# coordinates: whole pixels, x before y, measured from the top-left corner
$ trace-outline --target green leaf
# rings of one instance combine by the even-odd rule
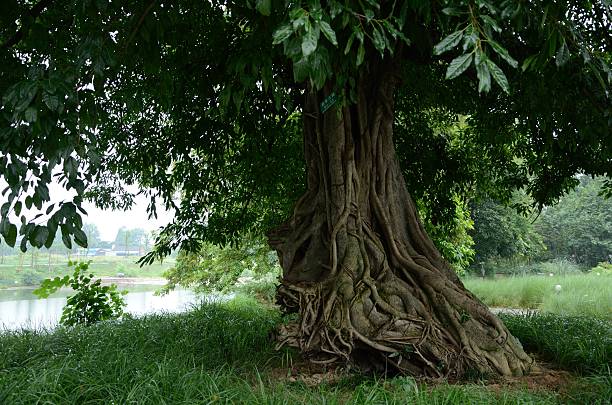
[[[446,79],[451,79],[455,78],[465,71],[470,65],[472,61],[472,55],[470,52],[469,54],[465,54],[458,57],[452,60],[447,69],[446,74]]]
[[[31,123],[35,122],[37,119],[37,109],[34,107],[28,107],[25,112],[24,114],[26,122]]]
[[[49,230],[44,226],[36,226],[33,233],[33,245],[36,247],[41,247],[44,245],[48,238],[49,234]]]
[[[87,237],[85,233],[80,229],[76,227],[73,231],[74,235],[74,239],[77,244],[82,247],[85,248],[87,247]]]
[[[451,16],[459,16],[463,13],[462,12],[460,9],[453,7],[448,7],[443,9],[442,8],[442,13]]]
[[[446,37],[434,47],[434,54],[439,55],[457,46],[461,40],[463,36],[464,31],[460,30],[452,33]]]
[[[378,30],[375,26],[373,29],[373,43],[375,47],[383,56],[386,45],[385,47],[385,40],[383,35],[380,30]]]
[[[357,67],[361,65],[363,63],[365,55],[365,48],[363,44],[364,43],[360,43],[358,50],[356,61],[356,65]]]
[[[0,209],[0,217],[5,218],[7,215],[9,211],[11,204],[10,202],[3,203]],[[19,215],[18,213],[17,215]]]
[[[64,224],[61,225],[62,240],[64,244],[68,249],[72,249],[72,242],[70,237],[70,233],[68,227]]]
[[[501,28],[493,18],[487,15],[480,15],[480,17],[486,25],[490,26],[493,30],[497,32],[501,32],[502,31]]]
[[[311,30],[307,31],[302,41],[301,47],[303,56],[306,57],[313,53],[316,50],[318,41],[319,31],[314,29],[309,29]]]
[[[5,235],[5,240],[6,242],[11,248],[15,246],[16,239],[17,235],[17,228],[15,224],[9,224],[8,226],[8,230]]]
[[[349,38],[347,41],[347,43],[344,52],[345,55],[349,53],[353,42],[355,38],[355,33],[353,32],[349,37]]]
[[[57,95],[53,95],[46,93],[43,96],[43,101],[46,105],[51,111],[56,111],[58,108],[60,103]]]
[[[531,66],[532,70],[538,58],[538,55],[536,54],[528,57],[524,60],[521,67],[522,71],[527,71]]]
[[[569,50],[565,41],[564,39],[562,44],[558,50],[555,57],[555,62],[558,67],[560,67],[564,65],[568,62],[570,56],[569,51]]]
[[[333,45],[337,46],[338,44],[337,39],[335,33],[331,27],[330,24],[325,21],[320,21],[320,26],[321,30],[325,36]]]
[[[491,75],[486,63],[481,63],[476,65],[477,76],[479,81],[479,85],[478,90],[480,92],[484,92],[486,93],[490,91],[491,85]]]
[[[21,212],[22,206],[22,205],[21,201],[17,201],[14,206],[14,211],[16,216],[19,216]]]
[[[268,17],[271,13],[271,0],[257,0],[256,9],[262,14]]]
[[[500,86],[504,92],[509,93],[509,84],[507,79],[503,71],[491,60],[487,58],[486,63],[490,72],[494,79]]]
[[[305,59],[307,58],[303,58],[298,61],[294,62],[293,66],[294,80],[299,83],[300,82],[304,81],[308,76],[308,61]]]
[[[279,44],[283,42],[292,35],[294,31],[291,24],[286,24],[277,29],[273,34],[273,45],[275,45]]]
[[[518,67],[518,62],[513,58],[509,55],[508,51],[504,48],[498,43],[492,40],[489,40],[489,42],[494,51],[504,59],[509,64],[513,67],[516,68]]]

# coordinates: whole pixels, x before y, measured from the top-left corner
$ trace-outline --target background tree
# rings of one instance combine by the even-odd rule
[[[474,220],[474,230],[473,234],[475,254],[475,262],[479,263],[494,259],[514,259],[525,262],[538,256],[545,248],[541,235],[537,232],[533,222],[538,214],[532,212],[529,216],[523,215],[511,207],[503,205],[492,200],[488,199],[472,205],[472,216]]]
[[[542,234],[551,256],[563,258],[592,267],[599,262],[608,261],[612,252],[612,202],[601,197],[604,178],[592,179],[586,176],[581,176],[579,185],[575,191],[564,196],[557,205],[545,208],[536,224],[538,232]]]
[[[95,224],[91,223],[83,223],[83,231],[87,238],[87,255],[89,255],[89,248],[98,248],[100,243],[100,235],[99,230]]]
[[[175,212],[175,220],[159,233],[155,249],[143,261],[149,262],[178,248],[196,252],[205,240],[216,243],[235,241],[242,232],[268,233],[270,245],[277,250],[284,273],[278,300],[287,312],[298,311],[299,320],[280,329],[281,342],[299,347],[313,362],[349,362],[360,367],[434,376],[460,376],[470,370],[508,375],[526,373],[533,363],[502,323],[467,290],[427,235],[409,191],[432,207],[432,218],[455,212],[452,200],[479,181],[479,165],[489,170],[481,181],[508,198],[512,189],[523,188],[539,204],[549,204],[577,183],[574,173],[610,174],[612,147],[609,114],[610,11],[607,2],[492,1],[279,1],[138,1],[124,2],[68,0],[30,2],[15,0],[4,2],[0,30],[0,92],[4,93],[0,121],[0,169],[9,185],[1,212],[0,234],[13,246],[18,233],[24,236],[21,247],[50,245],[58,229],[66,246],[87,244],[81,221],[83,197],[91,198],[101,207],[127,208],[134,199],[122,185],[138,183],[151,201],[149,211],[152,216],[158,199]],[[49,207],[49,182],[55,173],[66,188],[77,192],[73,200]],[[21,218],[20,229],[9,218],[9,211],[19,217],[23,205],[44,211],[42,219]],[[468,121],[460,131],[451,131],[434,117]],[[180,205],[173,202],[180,190]]]
[[[132,251],[138,251],[145,246],[146,242],[147,234],[145,230],[141,228],[137,228],[129,229],[125,227],[121,227],[118,231],[116,235],[114,243],[116,250],[124,250],[125,252]]]

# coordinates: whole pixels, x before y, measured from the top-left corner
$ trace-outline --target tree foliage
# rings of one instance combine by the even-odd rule
[[[242,238],[237,246],[229,246],[220,247],[210,244],[205,245],[200,252],[180,252],[177,258],[176,266],[168,270],[164,275],[168,281],[161,291],[167,292],[179,285],[192,288],[197,291],[208,292],[229,292],[241,281],[245,282],[263,278],[272,278],[272,285],[281,274],[276,255],[261,239],[247,236]]]
[[[501,204],[490,199],[472,204],[472,216],[474,220],[474,229],[473,234],[476,264],[496,259],[511,259],[521,261],[527,261],[536,257],[545,249],[542,238],[532,223],[537,214],[531,213],[530,217],[517,212],[514,208]]]
[[[593,267],[598,263],[610,260],[612,253],[612,201],[604,199],[601,195],[604,179],[600,178],[591,179],[585,176],[581,176],[579,185],[575,191],[561,198],[558,204],[544,209],[536,225],[539,233],[541,233],[551,255],[564,258],[575,262]]]
[[[165,255],[178,246],[197,251],[202,239],[223,243],[234,240],[247,229],[260,233],[285,217],[304,187],[300,130],[302,94],[306,86],[329,87],[338,94],[338,104],[354,101],[355,81],[375,55],[400,61],[403,83],[397,95],[396,137],[399,155],[415,197],[431,204],[437,218],[453,212],[452,198],[482,182],[508,196],[507,190],[522,187],[541,204],[548,204],[576,184],[574,173],[609,174],[612,142],[609,95],[610,73],[610,10],[608,1],[531,2],[507,1],[406,1],[287,1],[275,0],[180,2],[137,0],[128,3],[86,0],[30,1],[12,0],[2,3],[0,26],[0,92],[3,98],[0,113],[0,171],[8,186],[3,192],[1,235],[10,246],[23,236],[20,248],[49,246],[59,230],[66,246],[87,244],[81,221],[83,198],[90,198],[102,207],[129,207],[133,198],[121,185],[137,183],[151,200],[150,213],[155,216],[155,200],[175,211],[175,219],[158,235],[156,255]],[[73,200],[51,205],[48,186],[54,177],[76,195]],[[457,122],[460,115],[470,124],[452,137],[431,123],[441,118]],[[43,215],[32,219],[21,215],[22,207],[35,207]]]

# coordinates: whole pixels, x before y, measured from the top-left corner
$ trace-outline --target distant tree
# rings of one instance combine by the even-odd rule
[[[607,261],[612,253],[612,200],[602,197],[603,187],[605,179],[600,177],[593,179],[587,176],[580,176],[580,185],[573,191],[563,196],[557,204],[544,209],[536,225],[538,230],[542,235],[551,255],[557,257],[562,257],[589,266],[595,266],[598,262]]]
[[[84,231],[87,237],[88,242],[87,247],[87,254],[89,254],[89,248],[95,248],[99,247],[100,241],[100,235],[98,227],[92,223],[84,223],[83,227],[83,231]]]
[[[127,251],[139,251],[147,243],[146,240],[147,234],[145,230],[141,228],[137,228],[129,229],[125,227],[121,227],[118,231],[114,243],[117,249]]]
[[[474,221],[474,228],[472,232],[475,254],[475,264],[494,259],[512,259],[524,261],[535,257],[545,249],[541,237],[537,232],[532,222],[535,217],[535,213],[528,216],[519,213],[512,207],[497,202],[491,199],[486,199],[479,202],[473,203],[471,207],[471,214]]]

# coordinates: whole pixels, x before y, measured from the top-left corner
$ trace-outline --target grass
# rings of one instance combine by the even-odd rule
[[[5,287],[31,285],[38,285],[43,279],[73,273],[72,269],[67,266],[68,258],[64,255],[52,255],[50,262],[47,254],[38,253],[37,259],[33,261],[29,252],[21,257],[17,255],[4,257],[4,262],[0,267],[0,288]],[[164,272],[175,264],[175,258],[168,258],[162,263],[155,263],[149,266],[140,267],[136,262],[138,257],[97,256],[88,258],[80,258],[80,260],[91,260],[90,271],[97,276],[117,276],[118,273],[122,273],[127,277],[154,278],[162,277]],[[79,260],[78,256],[72,255],[71,260]]]
[[[488,403],[511,404],[604,403],[611,391],[607,375],[581,378],[563,395],[547,391],[531,391],[524,388],[509,388],[496,391],[480,383],[461,385],[426,385],[406,377],[382,379],[354,374],[346,376],[335,383],[323,382],[316,386],[309,386],[298,380],[293,382],[284,377],[297,357],[289,351],[274,352],[268,334],[281,319],[277,311],[263,306],[252,299],[239,298],[224,304],[203,304],[186,313],[180,314],[151,315],[136,319],[130,318],[117,322],[106,322],[89,327],[61,328],[51,331],[23,331],[0,333],[0,403],[20,404],[43,403],[82,404],[182,404],[204,403],[327,404],[439,404]],[[547,324],[526,317],[523,321],[537,328],[548,328]],[[551,349],[547,346],[537,347],[545,352]]]
[[[540,314],[521,315],[499,314],[501,318],[514,336],[520,340],[527,352],[537,353],[544,359],[555,363],[564,368],[587,374],[610,374],[610,367],[612,360],[612,322],[598,318],[581,316],[564,316],[544,313]]]
[[[583,274],[560,276],[531,276],[490,279],[470,278],[465,280],[465,286],[488,305],[494,307],[527,308],[545,311],[563,315],[587,315],[610,319],[612,315],[612,275]],[[560,285],[562,290],[558,293],[555,292],[555,285]]]

